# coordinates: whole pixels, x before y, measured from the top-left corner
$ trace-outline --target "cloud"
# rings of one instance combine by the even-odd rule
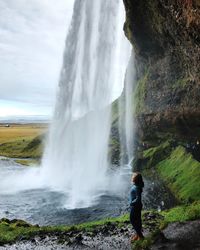
[[[73,6],[73,0],[1,0],[0,3],[0,99],[4,100],[17,102],[26,105],[30,105],[31,110],[35,106],[52,107],[55,98],[56,88],[58,84],[59,75],[62,62],[62,55],[64,48],[64,44],[67,31],[70,22]],[[1,101],[0,105],[3,107]]]

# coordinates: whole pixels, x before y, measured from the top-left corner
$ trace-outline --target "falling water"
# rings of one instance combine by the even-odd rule
[[[134,124],[134,119],[133,115],[134,111],[134,102],[133,100],[134,96],[135,82],[136,84],[135,77],[135,67],[134,52],[133,50],[128,64],[128,66],[126,72],[124,84],[124,88],[122,94],[118,100],[119,118],[119,132],[120,136],[121,156],[121,165],[127,164],[127,165],[131,166],[131,163],[133,159],[134,143],[134,133],[135,129]]]
[[[109,164],[108,159],[108,146],[111,122],[110,115],[110,107],[113,100],[117,98],[122,90],[124,81],[125,71],[127,65],[130,46],[123,33],[124,11],[123,2],[120,0],[100,0],[96,1],[90,0],[75,0],[74,9],[71,26],[66,41],[63,65],[60,78],[57,100],[53,122],[51,126],[48,145],[43,160],[43,167],[42,172],[49,186],[68,193],[66,207],[70,208],[85,207],[92,205],[97,199],[108,187],[108,179],[107,172]],[[121,51],[124,52],[123,58]]]
[[[123,168],[110,168],[107,155],[111,124],[110,113],[110,104],[122,94],[120,101],[120,112],[121,144],[127,157],[123,163],[128,163],[132,157],[133,145],[133,133],[134,127],[132,113],[132,98],[134,87],[134,55],[129,61],[130,46],[123,33],[124,11],[122,0],[75,0],[74,11],[71,27],[66,40],[66,45],[54,117],[51,127],[48,141],[42,163],[42,167],[24,167],[8,158],[0,159],[0,217],[17,218],[26,220],[31,223],[45,225],[72,224],[118,215],[126,209],[128,180],[131,169],[123,165]],[[163,198],[162,182],[155,185],[149,184],[145,185],[151,189],[144,192],[147,208],[156,208]],[[67,209],[70,208],[82,208],[87,206],[87,209]],[[166,199],[171,205],[171,197]],[[126,70],[129,60],[128,70]]]

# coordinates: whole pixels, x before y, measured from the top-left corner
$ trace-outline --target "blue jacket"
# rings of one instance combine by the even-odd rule
[[[129,200],[130,206],[140,205],[142,204],[141,199],[141,195],[142,191],[141,188],[133,184],[130,191],[130,196]]]

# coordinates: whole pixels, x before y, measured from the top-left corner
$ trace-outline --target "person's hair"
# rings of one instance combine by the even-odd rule
[[[132,182],[141,189],[142,192],[144,185],[143,178],[141,174],[142,173],[136,172],[134,174],[133,172],[132,178]]]

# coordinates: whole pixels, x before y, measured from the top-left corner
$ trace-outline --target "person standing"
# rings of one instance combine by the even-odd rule
[[[130,221],[136,233],[137,234],[133,235],[132,234],[131,241],[138,240],[144,238],[142,231],[142,220],[141,216],[142,206],[142,195],[144,184],[142,176],[139,172],[135,172],[137,173],[133,173],[132,178],[132,180],[131,178],[133,184],[130,191]]]

